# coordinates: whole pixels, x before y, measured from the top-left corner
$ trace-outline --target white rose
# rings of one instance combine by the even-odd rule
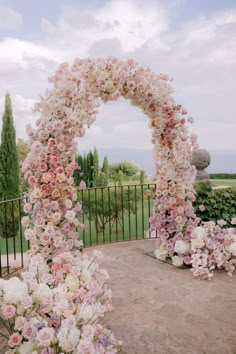
[[[67,274],[65,281],[65,283],[68,287],[70,291],[74,292],[78,289],[79,285],[79,281],[78,277],[75,276],[71,274]]]
[[[77,318],[79,321],[82,320],[86,323],[88,323],[89,320],[93,318],[94,321],[96,319],[94,315],[94,311],[91,305],[87,304],[82,304],[81,308],[80,309],[78,314],[77,312]]]
[[[172,258],[172,262],[174,266],[179,267],[181,267],[183,264],[183,258],[178,256],[173,256]]]
[[[154,251],[154,253],[157,259],[161,260],[165,260],[168,255],[168,251],[165,249],[158,249]]]
[[[230,254],[231,252],[233,256],[236,256],[236,242],[234,242],[230,245],[229,245],[228,249],[230,252]]]
[[[51,342],[53,339],[55,334],[53,329],[51,328],[42,328],[38,333],[36,338],[39,342],[39,345],[46,346],[50,346]]]
[[[83,330],[82,334],[83,338],[84,338],[89,341],[92,341],[95,334],[95,332],[94,327],[88,324],[89,325],[85,325],[83,328]]]
[[[33,352],[33,346],[32,342],[23,342],[17,349],[19,353],[20,354],[32,354]]]
[[[226,240],[231,240],[236,241],[236,235],[232,233],[227,233],[224,238]],[[231,232],[228,230],[227,230],[227,231]]]
[[[194,235],[198,238],[203,238],[207,236],[206,230],[202,227],[196,227],[193,231]]]
[[[87,269],[83,269],[82,271],[81,278],[84,282],[85,280],[85,283],[90,283],[92,280],[91,272]]]
[[[189,249],[189,245],[183,241],[181,240],[177,240],[175,244],[175,245],[174,249],[176,253],[185,254]]]
[[[28,296],[28,288],[26,284],[22,282],[19,278],[14,277],[5,282],[3,290],[4,293],[3,298],[4,302],[10,303],[14,303],[21,302],[21,301],[24,297]]]
[[[164,261],[168,255],[168,253],[167,249],[162,246],[164,245],[161,245],[160,248],[159,248],[155,251],[154,252],[155,255],[157,259],[161,259],[159,260]]]
[[[197,239],[192,239],[191,242],[191,249],[194,250],[203,248],[205,245],[205,243],[203,239],[201,238],[195,238]]]

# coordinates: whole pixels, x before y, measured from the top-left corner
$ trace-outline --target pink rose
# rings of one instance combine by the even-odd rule
[[[205,206],[204,205],[201,205],[200,204],[199,209],[201,212],[205,211]]]
[[[51,146],[55,146],[56,144],[56,139],[52,138],[51,137],[48,141],[48,145]]]
[[[28,181],[29,185],[33,185],[37,183],[37,178],[36,180],[35,176],[31,175],[30,177],[29,175]]]
[[[34,336],[35,336],[35,335],[37,331],[36,327],[33,325],[29,325],[31,324],[26,323],[23,329],[23,332],[22,333],[24,337],[25,338],[29,340]]]
[[[42,161],[39,166],[39,169],[42,171],[46,171],[48,167],[47,168],[47,163],[43,161]]]
[[[20,334],[16,332],[17,333],[13,333],[9,338],[8,343],[10,347],[15,347],[20,345],[22,341],[23,338],[21,334],[20,336]]]
[[[4,307],[2,311],[2,314],[5,320],[6,319],[10,319],[14,317],[16,312],[16,310],[15,306],[11,305],[8,305],[4,306]]]
[[[192,261],[191,262],[191,257],[189,256],[185,256],[183,259],[184,263],[188,265],[190,265]]]
[[[223,219],[221,219],[217,221],[218,225],[222,226],[221,227],[227,224],[225,220]]]
[[[232,226],[233,225],[236,225],[236,217],[233,217],[231,221]]]
[[[18,316],[15,321],[15,330],[21,331],[23,329],[25,322],[26,324],[26,319],[22,316]]]
[[[86,188],[86,183],[83,181],[81,181],[79,185],[79,189],[81,190],[85,190]]]

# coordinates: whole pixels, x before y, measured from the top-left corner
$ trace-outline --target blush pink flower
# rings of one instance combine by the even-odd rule
[[[199,209],[201,212],[205,211],[205,206],[204,205],[201,205],[200,204]]]
[[[2,314],[4,319],[10,319],[14,317],[16,313],[16,309],[15,306],[11,305],[7,305],[5,306],[4,306],[2,310]]]
[[[39,345],[46,346],[50,346],[51,343],[54,337],[55,333],[53,329],[54,328],[41,328],[38,333],[36,338],[39,344]]]
[[[31,175],[30,177],[29,175],[28,181],[29,185],[35,185],[37,182],[37,178],[36,180],[35,176]]]
[[[236,217],[233,217],[231,221],[232,226],[233,225],[236,225]]]
[[[20,345],[22,341],[23,338],[21,334],[20,336],[20,334],[16,332],[17,333],[13,333],[9,338],[8,343],[10,347],[16,347]]]
[[[81,181],[79,185],[79,189],[81,190],[85,190],[86,188],[86,183],[83,181]]]
[[[223,219],[221,219],[217,221],[218,225],[222,226],[221,227],[227,224],[225,220]]]

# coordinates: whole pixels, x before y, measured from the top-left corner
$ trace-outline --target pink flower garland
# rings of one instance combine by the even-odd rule
[[[27,128],[31,141],[31,151],[23,166],[25,177],[32,186],[30,193],[33,209],[29,212],[33,221],[31,232],[27,231],[27,237],[30,241],[32,253],[38,252],[48,259],[62,248],[68,250],[78,247],[78,238],[79,234],[74,231],[75,226],[79,229],[83,228],[78,219],[81,209],[81,205],[75,206],[76,192],[73,186],[73,172],[75,168],[74,157],[77,149],[73,140],[75,136],[84,136],[86,127],[90,127],[95,120],[97,111],[101,102],[116,100],[121,96],[130,100],[131,104],[140,107],[147,116],[152,133],[153,156],[158,182],[154,204],[153,215],[150,219],[151,230],[157,231],[158,237],[158,247],[156,254],[158,258],[174,257],[173,262],[177,265],[183,261],[175,257],[184,255],[183,262],[189,266],[191,257],[194,252],[190,246],[194,229],[200,225],[200,219],[196,218],[192,204],[195,199],[193,184],[196,169],[191,164],[192,152],[197,146],[196,137],[189,134],[186,126],[186,122],[193,123],[192,118],[187,116],[187,112],[181,105],[174,103],[173,92],[168,76],[154,74],[149,68],[145,69],[132,60],[124,62],[112,57],[104,59],[76,59],[71,67],[67,64],[62,64],[50,80],[54,86],[34,109],[42,114],[37,123],[37,129]],[[184,254],[179,252],[175,244],[180,240],[186,243]]]

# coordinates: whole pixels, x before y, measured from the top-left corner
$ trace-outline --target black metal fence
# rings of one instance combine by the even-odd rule
[[[143,185],[138,184],[134,185],[127,185],[103,187],[87,189],[83,191],[78,191],[78,201],[82,203],[83,212],[81,217],[81,221],[85,226],[84,230],[78,230],[80,233],[80,238],[83,242],[84,247],[115,242],[143,239],[153,237],[149,231],[149,217],[151,216],[153,204],[153,198],[156,186],[155,184],[147,184]],[[24,252],[29,248],[29,244],[24,238],[24,231],[20,222],[21,218],[24,214],[23,210],[23,206],[27,199],[27,197],[0,202],[0,277],[8,276],[24,267]]]
[[[28,242],[24,239],[23,230],[20,220],[23,215],[23,205],[26,201],[27,197],[19,198],[3,201],[0,202],[0,277],[7,276],[17,271],[24,266],[24,252],[29,248]]]
[[[149,227],[149,218],[152,212],[153,202],[153,198],[148,196],[150,190],[152,190],[154,196],[156,184],[136,185],[129,185],[113,186],[98,188],[88,189],[78,192],[78,200],[81,200],[84,212],[82,217],[85,227],[80,237],[83,241],[84,247],[87,247],[95,245],[122,241],[142,239],[152,237],[148,231]]]

